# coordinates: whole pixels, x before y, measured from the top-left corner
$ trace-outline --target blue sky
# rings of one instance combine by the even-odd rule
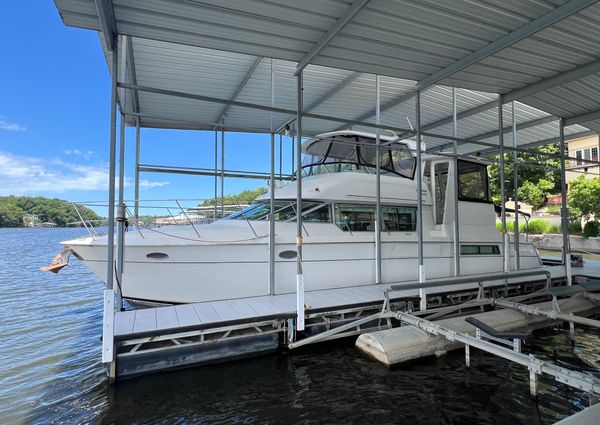
[[[52,0],[28,0],[4,3],[0,23],[0,36],[3,41],[3,60],[0,69],[1,92],[0,99],[0,195],[24,195],[54,197],[75,201],[107,200],[110,77],[96,32],[64,26]],[[142,129],[142,163],[213,168],[214,132],[202,132]],[[188,176],[143,173],[142,179],[141,199],[190,198],[208,198],[213,196],[214,182],[212,177]],[[226,169],[269,170],[269,135],[226,133]],[[127,129],[126,198],[133,198],[133,184],[135,129]],[[259,180],[225,179],[225,194],[232,194],[247,188],[265,186],[266,182]],[[290,168],[290,142],[284,138],[284,171]],[[106,212],[96,208],[102,215]]]

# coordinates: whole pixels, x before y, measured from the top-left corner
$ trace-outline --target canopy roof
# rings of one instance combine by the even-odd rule
[[[515,114],[519,146],[546,144],[558,136],[557,116],[565,119],[568,138],[600,131],[600,7],[596,0],[476,1],[392,0],[359,0],[353,1],[318,0],[265,2],[257,0],[168,1],[162,0],[54,0],[66,25],[102,31],[101,40],[108,60],[118,34],[125,35],[120,52],[127,71],[119,80],[139,89],[126,96],[124,109],[130,123],[138,117],[144,127],[230,130],[260,132],[280,131],[294,120],[296,105],[296,70],[304,67],[304,109],[309,113],[339,118],[336,122],[308,117],[303,120],[303,134],[312,135],[349,127],[373,132],[368,127],[356,125],[356,121],[375,122],[375,75],[379,75],[382,111],[381,123],[399,132],[415,124],[415,89],[422,89],[421,120],[423,130],[445,136],[452,136],[452,87],[457,87],[458,137],[498,146],[497,92],[504,97],[505,144],[510,146],[511,101],[515,101]],[[231,100],[282,109],[274,113],[225,103]],[[450,141],[426,134],[428,150],[446,146]],[[460,153],[479,151],[483,146],[462,142]]]

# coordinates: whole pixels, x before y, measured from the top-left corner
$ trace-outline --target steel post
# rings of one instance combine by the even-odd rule
[[[381,258],[381,189],[381,177],[380,140],[380,131],[378,127],[376,130],[376,145],[375,149],[376,161],[376,204],[375,227],[375,278],[376,284],[382,283],[382,274],[381,267],[382,263]],[[376,124],[380,125],[380,85],[379,76],[376,74]]]
[[[568,230],[568,219],[567,196],[566,168],[565,159],[565,148],[564,119],[559,119],[559,135],[560,157],[561,179],[561,223],[563,238],[563,243],[562,258],[565,269],[565,273],[567,280],[569,287],[572,283],[570,261],[570,244]]]
[[[456,90],[453,86],[452,91],[453,115],[453,135],[455,138],[453,142],[453,151],[454,159],[453,157],[454,174],[453,178],[454,194],[454,253],[454,276],[460,276],[460,233],[459,210],[459,196],[458,161],[458,121],[456,97]]]
[[[498,130],[499,148],[499,163],[500,193],[501,215],[502,250],[503,271],[508,271],[507,247],[506,238],[507,233],[506,228],[505,192],[504,148],[503,119],[503,103],[502,96],[498,96],[498,124],[499,132]]]
[[[518,164],[517,151],[513,150],[513,175],[514,183],[513,196],[515,213],[514,214],[514,240],[515,266],[516,270],[520,270],[520,251],[519,216],[518,193]],[[515,101],[513,101],[511,114],[512,118],[512,136],[513,148],[517,149],[517,127],[515,113]]]
[[[271,133],[270,150],[270,178],[269,182],[270,190],[270,203],[269,226],[269,295],[275,295],[275,216],[274,218],[275,207],[275,137],[274,133]]]
[[[134,193],[134,216],[137,224],[139,217],[139,180],[140,174],[139,167],[141,160],[141,137],[140,120],[138,117],[136,120],[136,140],[135,163],[135,170]]]
[[[109,159],[108,215],[107,250],[107,289],[113,289],[114,285],[114,233],[115,211],[115,186],[116,164],[116,137],[117,115],[117,83],[118,61],[118,43],[116,43],[112,53],[111,80],[111,101]]]
[[[296,126],[297,130],[296,159],[296,166],[297,174],[296,178],[297,194],[296,200],[297,222],[296,249],[297,247],[297,330],[301,331],[304,330],[304,286],[302,260],[303,231],[302,224],[302,187],[301,164],[302,127],[303,103],[303,73],[301,70],[297,75],[297,117]]]
[[[295,166],[295,136],[292,132],[291,137],[291,171],[290,175],[292,176],[292,181],[293,179],[294,172]]]
[[[270,192],[269,234],[269,294],[274,296],[275,292],[275,218],[274,214],[275,210],[275,135],[273,131],[273,115],[271,112],[270,121],[271,132],[270,137],[270,178],[269,182]],[[271,58],[271,106],[275,107],[275,83],[274,62]],[[281,166],[281,149],[280,151],[280,168]]]
[[[225,140],[224,129],[222,126],[221,131],[221,189],[221,218],[225,217],[224,216],[224,184],[225,176],[224,178],[225,160]]]
[[[119,166],[118,199],[117,233],[117,281],[122,289],[122,279],[124,263],[124,227],[126,215],[125,213],[124,196],[124,181],[125,159],[125,115],[121,113],[120,129],[119,152]]]
[[[217,220],[218,196],[218,132],[215,128],[214,151],[214,220]]]
[[[422,189],[422,180],[423,176],[422,169],[421,138],[421,92],[417,90],[416,101],[416,154],[417,206],[417,225],[418,247],[418,277],[419,283],[424,283],[426,279],[425,277],[423,247],[423,212]],[[420,304],[420,310],[427,310],[426,288],[419,288]]]
[[[283,176],[283,145],[282,136],[280,133],[279,138],[279,179],[281,180]]]

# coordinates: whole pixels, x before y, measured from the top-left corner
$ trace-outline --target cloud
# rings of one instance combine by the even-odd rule
[[[76,164],[57,159],[47,159],[25,156],[20,156],[0,151],[0,196],[11,195],[40,194],[44,195],[74,191],[108,191],[109,170],[107,165],[98,165]],[[142,179],[139,187],[145,189],[165,186],[171,183],[167,181],[151,181]],[[129,187],[133,184],[131,179],[126,177],[124,186]]]
[[[25,131],[26,127],[21,125],[17,123],[13,123],[8,121],[3,117],[0,116],[0,129],[6,130],[9,131]]]
[[[94,166],[73,164],[58,160],[43,160],[39,158],[24,156],[19,156],[4,152],[0,152],[0,195],[19,194],[25,194],[62,193],[75,190],[82,191],[104,190],[108,189],[108,166]]]
[[[160,182],[144,180],[140,180],[140,188],[145,188],[162,187],[167,185],[171,183],[167,181],[165,181]]]
[[[78,149],[68,149],[63,152],[67,155],[70,155],[82,157],[86,160],[89,160],[94,154],[94,152],[90,150],[84,151],[82,151]]]

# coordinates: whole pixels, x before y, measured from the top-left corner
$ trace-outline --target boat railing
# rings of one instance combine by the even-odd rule
[[[142,229],[156,229],[167,226],[190,225],[198,237],[201,237],[197,225],[208,224],[221,219],[235,212],[241,212],[253,233],[256,235],[256,231],[243,212],[248,204],[220,204],[219,200],[200,198],[182,198],[178,199],[149,199],[141,200],[129,199],[124,201],[127,228],[131,223],[143,239]],[[89,207],[101,215],[108,216],[108,201],[78,201],[70,203],[74,209],[79,220],[67,225],[84,227],[91,238],[95,239],[100,234],[93,223],[104,225],[108,225],[107,219],[93,220],[85,218],[86,214],[84,210]],[[118,205],[114,205],[117,210]]]

